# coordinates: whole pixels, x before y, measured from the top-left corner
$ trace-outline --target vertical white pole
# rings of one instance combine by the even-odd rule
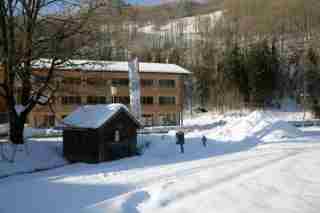
[[[132,57],[134,58],[130,59],[128,64],[129,68],[129,77],[130,97],[130,104],[131,110],[135,117],[140,121],[141,119],[141,111],[140,92],[140,86],[139,67],[139,62],[137,57]]]

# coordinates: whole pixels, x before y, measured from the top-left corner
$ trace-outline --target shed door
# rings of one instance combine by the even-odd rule
[[[128,141],[124,140],[123,140],[119,142],[110,143],[109,147],[110,151],[109,152],[112,160],[117,159],[123,158],[124,157],[128,157],[130,154],[129,145]]]

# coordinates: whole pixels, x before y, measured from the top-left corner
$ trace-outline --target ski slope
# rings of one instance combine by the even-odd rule
[[[164,135],[152,135],[144,138],[144,141],[151,141],[150,147],[140,156],[94,165],[83,164],[79,163],[48,171],[0,179],[0,213],[31,212],[101,213],[106,212],[118,213],[169,212],[220,212],[224,213],[253,212],[289,212],[310,213],[320,211],[320,129],[314,127],[301,130],[295,129],[270,116],[255,112],[246,117],[237,119],[218,129],[192,132],[186,135],[185,154],[181,154],[174,142],[174,131]],[[202,146],[198,139],[204,134],[208,136],[207,148]],[[232,135],[238,131],[241,133],[237,140],[229,141],[228,132]],[[251,124],[256,128],[249,128]]]

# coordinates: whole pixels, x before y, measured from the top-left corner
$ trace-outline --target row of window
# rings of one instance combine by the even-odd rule
[[[176,113],[162,113],[160,114],[159,115],[159,124],[162,125],[176,125],[177,123],[177,118],[178,118]],[[41,119],[35,118],[35,125],[39,127],[47,127],[54,126],[55,124],[55,116],[53,115],[46,115]],[[145,126],[153,126],[155,123],[154,115],[152,114],[143,114],[142,117],[142,124]],[[63,115],[62,118],[64,118],[68,115]]]
[[[78,104],[82,104],[81,96],[63,96],[61,100],[62,104],[67,105]],[[87,99],[87,103],[90,104],[106,104],[107,102],[106,97],[104,96],[88,96]]]
[[[67,105],[78,104],[82,104],[81,96],[63,96],[61,100],[62,104]],[[106,104],[107,100],[105,96],[89,96],[88,95],[86,104]],[[160,96],[159,98],[159,102],[157,102],[161,105],[175,105],[176,103],[176,98],[173,96]],[[119,103],[126,104],[126,105],[130,104],[130,97],[128,96],[113,96],[112,99],[112,103]],[[141,104],[147,105],[151,105],[155,103],[154,101],[154,97],[152,96],[144,96],[142,97],[141,98]]]
[[[159,83],[159,87],[162,88],[174,88],[176,87],[175,82],[175,80],[169,79],[163,79],[158,81]],[[124,79],[118,78],[120,79],[112,79],[112,86],[119,87],[128,87],[129,85],[129,81],[128,79]],[[93,78],[88,78],[87,80],[87,84],[91,85],[95,85],[102,86],[106,85],[106,83],[103,79]],[[77,78],[64,78],[62,81],[63,84],[65,84],[80,85],[81,83],[81,79]],[[154,87],[156,84],[156,80],[148,79],[143,79],[139,82],[141,83],[141,87]]]
[[[172,96],[159,96],[159,102],[157,102],[161,105],[175,105],[176,103],[176,97]],[[128,96],[114,96],[112,100],[113,103],[117,103],[128,104],[130,103],[130,97]],[[144,96],[142,97],[141,98],[141,104],[147,105],[151,105],[155,103],[154,100],[155,98],[152,96]]]
[[[175,80],[159,80],[159,87],[162,88],[174,88],[176,87],[175,82]],[[129,85],[129,80],[127,79],[116,79],[112,80],[112,86],[119,87],[128,87]],[[156,85],[156,81],[151,79],[143,79],[140,81],[141,87],[153,87]]]

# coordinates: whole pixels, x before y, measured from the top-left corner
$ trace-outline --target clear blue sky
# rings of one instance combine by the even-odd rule
[[[126,0],[126,2],[127,2],[134,5],[135,4],[150,5],[154,4],[158,4],[162,1],[160,0]]]

